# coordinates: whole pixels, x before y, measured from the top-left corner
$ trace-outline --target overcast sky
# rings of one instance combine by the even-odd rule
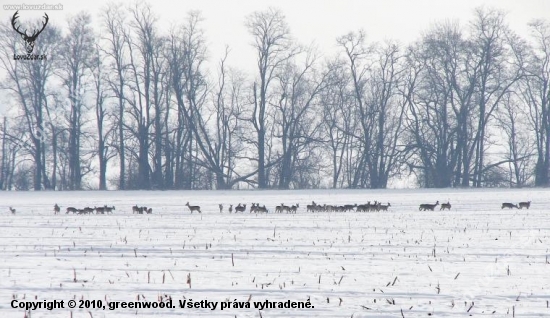
[[[211,59],[219,60],[226,44],[232,49],[229,62],[234,66],[250,69],[254,56],[249,44],[251,40],[244,26],[245,17],[252,12],[270,7],[280,8],[286,16],[292,33],[301,43],[308,44],[314,42],[326,54],[333,52],[336,37],[363,28],[366,32],[369,40],[377,41],[387,39],[395,39],[407,44],[418,38],[420,34],[436,21],[449,20],[457,20],[464,24],[472,17],[472,10],[479,6],[483,6],[499,8],[507,12],[507,20],[513,29],[522,34],[527,34],[526,24],[534,18],[550,18],[550,0],[459,0],[448,1],[442,0],[386,0],[382,1],[352,0],[187,0],[180,1],[165,0],[151,0],[150,2],[159,18],[162,28],[167,30],[170,25],[182,20],[188,10],[198,10],[202,12],[205,20],[203,25],[210,45]],[[113,0],[73,1],[43,0],[32,1],[0,0],[0,4],[55,4],[62,3],[63,11],[48,11],[50,23],[63,24],[66,16],[84,10],[91,12],[96,21],[101,8]],[[44,13],[39,11],[23,11],[20,16],[38,17]],[[14,12],[2,9],[0,13],[2,19],[9,19]],[[135,1],[121,1],[129,4]]]

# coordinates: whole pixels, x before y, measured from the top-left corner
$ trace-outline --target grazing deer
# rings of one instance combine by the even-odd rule
[[[514,208],[518,209],[519,208],[516,204],[510,203],[502,203],[501,209],[507,208],[510,209]]]
[[[17,213],[16,212],[16,209],[15,209],[11,207],[9,207],[10,212],[13,214]]]
[[[353,211],[355,210],[353,209],[357,207],[357,204],[347,204],[343,206],[343,208],[344,212]]]
[[[66,210],[66,214],[71,213],[75,214],[76,212],[77,214],[77,209],[74,207],[67,207]]]
[[[56,214],[60,213],[60,208],[57,203],[54,205],[54,214]]]
[[[236,208],[235,206],[235,211],[236,213],[239,212],[243,213],[246,209],[246,205],[245,203],[242,207],[240,203],[239,202],[239,204]]]
[[[221,204],[219,204],[219,209],[221,214],[223,211],[223,205]]]
[[[104,207],[104,211],[107,213],[111,213],[112,215],[113,211],[114,209],[115,211],[115,206],[113,206],[109,207],[105,205]]]
[[[148,208],[146,212],[148,214],[152,214],[152,210],[153,212],[152,208]]]
[[[200,206],[193,206],[189,205],[189,202],[187,202],[186,206],[188,207],[191,212],[191,214],[195,211],[199,211],[197,212],[202,213],[200,209]]]
[[[446,203],[442,203],[441,206],[440,210],[446,210],[444,209],[450,210],[451,208],[451,203],[450,205],[449,201]]]
[[[95,210],[94,208],[86,207],[82,210],[84,210],[86,214],[93,214],[94,210]]]
[[[525,207],[525,208],[529,209],[530,207],[530,205],[531,201],[526,201],[528,202],[520,202],[519,204],[519,208],[522,209]]]
[[[439,201],[437,201],[436,204],[420,204],[419,209],[419,211],[428,211],[426,210],[434,211],[435,207],[439,205]]]

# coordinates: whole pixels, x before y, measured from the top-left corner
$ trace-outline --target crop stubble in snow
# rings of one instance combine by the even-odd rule
[[[1,198],[6,207],[0,215],[0,317],[24,317],[23,310],[10,308],[10,300],[96,299],[111,301],[157,300],[159,296],[169,295],[176,302],[180,299],[219,301],[230,300],[311,301],[314,309],[273,309],[262,311],[262,317],[397,317],[466,317],[472,315],[531,317],[550,315],[549,300],[550,264],[548,247],[550,243],[549,191],[490,190],[472,191],[457,190],[437,191],[390,190],[386,191],[335,191],[155,192],[2,193]],[[221,309],[214,311],[205,309],[73,310],[72,317],[174,317],[260,317],[259,311],[254,309]],[[313,200],[321,204],[365,203],[376,200],[393,204],[388,212],[306,213],[305,206]],[[232,214],[227,213],[227,206],[241,202],[265,204],[272,212],[279,203],[301,204],[297,214]],[[84,207],[105,204],[117,206],[114,215],[65,215],[64,208],[68,206]],[[449,212],[418,212],[418,204],[451,200],[453,209]],[[501,202],[517,202],[528,199],[534,202],[529,210],[500,210]],[[69,309],[49,311],[42,309],[32,312],[32,317],[70,317]],[[131,215],[131,207],[136,204],[153,207],[153,215]],[[190,214],[184,204],[201,205],[204,214]],[[53,216],[53,203],[61,204],[62,214]],[[17,215],[10,215],[7,206],[17,207]],[[225,205],[225,213],[219,214],[218,203]]]

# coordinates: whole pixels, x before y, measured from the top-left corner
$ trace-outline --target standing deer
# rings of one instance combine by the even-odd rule
[[[235,206],[235,211],[236,213],[239,212],[243,213],[246,209],[246,204],[245,204],[241,206],[240,202],[239,204],[236,208]]]
[[[420,204],[419,209],[419,211],[425,211],[429,210],[434,211],[435,207],[439,205],[439,201],[437,201],[436,204]]]
[[[230,206],[228,210],[229,210],[229,213],[232,213],[233,209],[233,205],[231,203]]]
[[[524,207],[528,209],[530,208],[530,205],[531,201],[526,201],[528,202],[520,202],[519,205],[519,209],[523,209]]]
[[[54,205],[54,214],[56,214],[60,213],[60,208],[57,203]]]
[[[219,204],[219,209],[221,214],[223,211],[223,205],[221,204]]]
[[[200,212],[198,213],[202,213],[200,209],[200,206],[191,206],[188,201],[186,205],[188,207],[191,213],[191,214],[195,211]]]
[[[446,210],[444,209],[450,210],[451,208],[451,203],[450,205],[449,201],[446,203],[442,203],[441,206],[440,210]]]

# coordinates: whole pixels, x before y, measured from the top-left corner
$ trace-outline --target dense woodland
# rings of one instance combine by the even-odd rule
[[[367,39],[368,30],[351,31],[333,40],[339,54],[327,54],[295,40],[282,10],[271,8],[249,14],[244,22],[256,60],[250,60],[252,73],[228,64],[231,48],[218,60],[212,60],[207,47],[207,35],[200,12],[189,12],[178,25],[167,30],[159,27],[159,17],[149,4],[139,2],[129,6],[112,3],[97,16],[81,13],[68,19],[66,30],[51,22],[39,36],[33,53],[47,55],[47,60],[14,60],[14,53],[24,52],[24,43],[7,20],[0,24],[0,75],[0,101],[7,110],[0,122],[0,190],[159,189],[226,189],[385,188],[400,180],[409,180],[421,187],[496,187],[549,186],[550,160],[550,21],[532,21],[529,35],[520,36],[508,27],[505,14],[494,8],[476,8],[468,21],[438,23],[419,35],[415,42],[406,44],[390,41],[375,44]]]

